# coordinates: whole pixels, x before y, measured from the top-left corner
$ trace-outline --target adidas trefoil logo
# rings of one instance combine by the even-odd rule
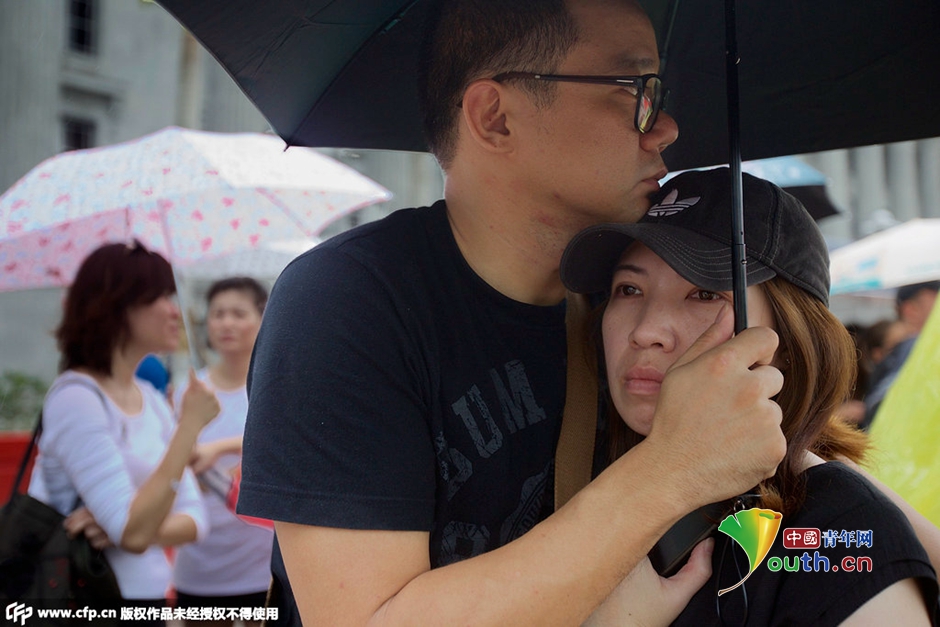
[[[691,197],[680,200],[677,200],[678,196],[678,189],[673,189],[661,202],[650,208],[647,214],[652,217],[662,217],[674,215],[696,204],[700,199],[700,197]]]

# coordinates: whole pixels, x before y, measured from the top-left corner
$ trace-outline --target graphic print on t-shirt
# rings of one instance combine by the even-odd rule
[[[538,405],[526,374],[524,365],[518,360],[507,362],[504,367],[509,385],[509,389],[496,369],[491,369],[490,374],[493,386],[498,397],[504,425],[511,435],[546,418],[546,412]],[[503,434],[496,422],[478,386],[474,384],[469,391],[452,405],[454,411],[462,420],[477,449],[478,454],[484,459],[489,457],[500,449],[503,443]]]
[[[445,497],[450,502],[473,475],[475,461],[482,463],[496,455],[505,445],[509,437],[546,419],[546,412],[537,402],[523,363],[519,360],[510,360],[501,367],[489,369],[489,381],[471,385],[468,391],[450,405],[454,413],[460,419],[467,437],[457,438],[466,443],[467,450],[459,450],[442,433],[436,436],[435,445],[441,476],[446,483]],[[539,521],[551,468],[549,464],[523,483],[514,511],[507,511],[498,531],[500,545],[521,535]],[[442,562],[447,563],[481,553],[492,541],[494,531],[485,526],[452,520],[443,528],[441,540]]]

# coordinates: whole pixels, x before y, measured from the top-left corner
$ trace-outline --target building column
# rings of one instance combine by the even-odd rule
[[[66,29],[64,2],[31,2],[11,1],[0,3],[0,87],[3,91],[0,104],[0,194],[39,163],[57,153],[62,147],[62,126],[58,111],[59,97],[59,81]]]
[[[188,31],[184,31],[181,41],[182,51],[180,63],[179,94],[177,106],[177,124],[183,128],[199,129],[203,127],[202,120],[204,98],[203,57],[206,56],[201,45]]]
[[[886,191],[885,162],[885,152],[883,144],[852,149],[852,156],[855,165],[854,172],[854,189],[856,193],[855,238],[863,237],[887,226],[893,214],[888,206]]]
[[[940,218],[940,138],[920,140],[917,144],[920,189],[921,205],[921,216],[926,217]]]
[[[904,222],[922,214],[918,184],[919,173],[918,168],[916,143],[912,141],[886,144],[886,163],[888,199],[888,207],[899,221]]]

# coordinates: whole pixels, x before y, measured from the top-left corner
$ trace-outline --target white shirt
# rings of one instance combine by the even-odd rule
[[[269,588],[271,578],[270,561],[273,544],[273,530],[246,523],[229,510],[223,500],[214,492],[204,491],[204,499],[210,522],[210,531],[205,539],[178,548],[172,578],[176,589],[192,595],[207,596],[227,596],[263,592]],[[248,400],[245,386],[232,390],[214,390],[221,406],[221,412],[200,434],[198,440],[200,444],[243,435],[247,414]],[[223,455],[216,463],[215,467],[225,473],[238,465],[241,459],[240,455]],[[207,368],[197,372],[197,377],[211,387]],[[179,408],[185,384],[174,393],[175,405]]]
[[[39,451],[28,491],[31,496],[45,502],[63,514],[69,514],[79,497],[114,543],[122,537],[134,496],[162,459],[175,426],[169,406],[163,397],[146,381],[134,379],[143,395],[143,409],[136,415],[127,415],[102,391],[93,378],[73,371],[66,371],[54,381],[43,407],[43,431],[39,441]],[[152,545],[142,554],[134,554],[113,546],[105,551],[124,597],[128,599],[158,599],[166,597],[171,574],[170,566],[162,547]],[[171,512],[188,514],[196,524],[198,537],[203,537],[208,529],[207,517],[195,478],[188,469],[184,473]]]

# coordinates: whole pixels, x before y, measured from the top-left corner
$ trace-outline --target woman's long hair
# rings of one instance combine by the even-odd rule
[[[780,341],[778,353],[786,362],[781,366],[784,376],[783,388],[775,399],[782,409],[782,429],[788,443],[787,452],[775,475],[760,484],[762,506],[788,515],[800,508],[805,498],[805,486],[801,476],[803,451],[808,450],[828,461],[843,456],[856,462],[863,458],[868,440],[861,431],[839,419],[834,412],[849,397],[855,380],[857,364],[854,343],[845,327],[822,302],[784,279],[776,277],[759,285],[768,299]],[[610,460],[616,459],[643,439],[625,424],[616,411],[608,394],[609,419],[608,432]]]
[[[91,253],[82,263],[72,284],[68,289],[63,306],[63,319],[55,333],[61,356],[59,365],[60,371],[81,367],[109,376],[111,372],[113,352],[129,340],[128,311],[131,307],[150,304],[162,296],[176,292],[172,269],[167,260],[157,253],[149,251],[135,239],[132,244],[117,243],[103,245]]]

